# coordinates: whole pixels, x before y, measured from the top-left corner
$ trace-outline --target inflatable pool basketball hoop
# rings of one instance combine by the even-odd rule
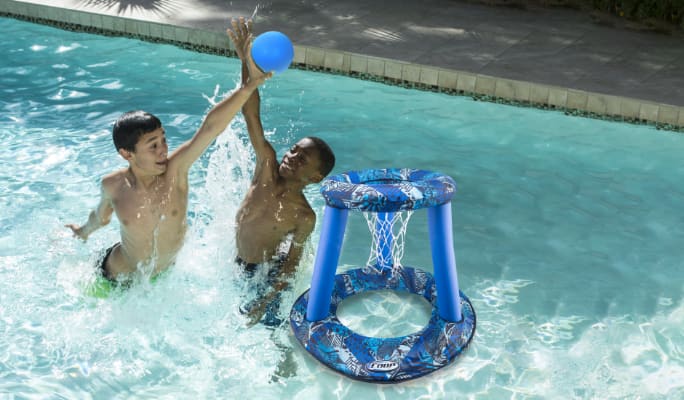
[[[395,383],[424,376],[453,362],[469,344],[474,334],[476,322],[475,312],[469,300],[459,289],[452,240],[451,201],[456,185],[450,177],[429,171],[406,169],[373,169],[360,171],[353,171],[330,177],[323,182],[321,191],[326,202],[321,231],[321,238],[316,255],[311,287],[297,299],[290,313],[290,323],[296,338],[311,355],[328,367],[351,378],[374,383]],[[432,304],[431,318],[421,331],[403,337],[383,338],[367,337],[354,332],[340,322],[336,314],[339,303],[352,295],[370,290],[394,290],[420,295]],[[367,266],[336,275],[336,271],[349,210],[364,211],[373,233],[371,256]],[[399,265],[406,226],[412,212],[423,208],[427,210],[434,275],[416,268]],[[397,224],[401,228],[395,233]]]

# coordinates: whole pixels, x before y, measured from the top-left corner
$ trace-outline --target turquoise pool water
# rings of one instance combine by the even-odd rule
[[[409,90],[341,77],[291,70],[272,79],[262,91],[264,123],[279,155],[298,137],[314,134],[328,140],[338,157],[335,172],[371,167],[409,167],[436,170],[452,176],[459,186],[453,204],[455,246],[461,289],[470,297],[478,315],[478,329],[470,348],[457,363],[423,379],[389,387],[359,383],[334,374],[305,355],[286,328],[273,332],[259,325],[247,330],[237,308],[243,290],[234,268],[233,218],[253,166],[244,126],[237,120],[192,170],[189,216],[191,227],[176,266],[156,283],[142,282],[126,293],[100,299],[87,296],[84,289],[94,278],[95,253],[117,240],[117,220],[97,233],[85,244],[72,239],[63,224],[83,221],[97,201],[99,178],[124,164],[111,143],[110,126],[119,113],[139,107],[159,115],[166,127],[171,149],[190,137],[213,101],[234,88],[239,78],[238,61],[123,39],[71,33],[8,19],[0,19],[1,44],[0,79],[0,318],[0,394],[40,398],[339,398],[343,399],[512,398],[622,398],[677,399],[684,397],[684,263],[680,255],[684,240],[683,135],[645,127],[564,116],[559,113],[477,102],[464,98]],[[415,330],[427,319],[427,309],[414,299],[378,294],[358,299],[344,308],[345,321],[354,328],[377,335]],[[411,219],[403,264],[431,269],[425,216],[417,212]],[[365,262],[370,240],[363,217],[351,218],[343,248],[341,269]],[[318,225],[287,303],[309,286]],[[292,377],[271,381],[286,354],[290,356]],[[324,206],[315,186],[306,192],[320,217]]]

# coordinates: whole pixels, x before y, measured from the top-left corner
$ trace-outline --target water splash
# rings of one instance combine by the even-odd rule
[[[260,7],[260,5],[261,4],[257,3],[253,12],[249,19],[250,19],[254,22],[256,22],[256,17]]]

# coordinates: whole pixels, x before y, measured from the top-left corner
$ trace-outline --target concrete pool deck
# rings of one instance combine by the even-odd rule
[[[254,31],[280,30],[290,36],[295,45],[295,63],[298,67],[337,73],[399,85],[473,96],[490,100],[545,107],[583,114],[656,124],[669,129],[684,129],[684,34],[683,30],[667,35],[596,24],[585,13],[564,9],[540,9],[526,10],[476,5],[453,0],[428,0],[414,2],[347,0],[343,1],[274,0],[260,4],[253,0],[0,0],[0,14],[59,26],[69,29],[121,35],[185,45],[201,50],[229,54],[230,44],[225,32],[232,16],[251,16],[259,4]]]

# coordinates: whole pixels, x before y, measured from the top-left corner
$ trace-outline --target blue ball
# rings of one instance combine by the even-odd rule
[[[257,36],[253,42],[251,51],[253,60],[260,69],[265,72],[275,71],[276,73],[280,73],[286,70],[289,66],[294,56],[294,48],[289,38],[281,32],[273,31],[268,31]]]

